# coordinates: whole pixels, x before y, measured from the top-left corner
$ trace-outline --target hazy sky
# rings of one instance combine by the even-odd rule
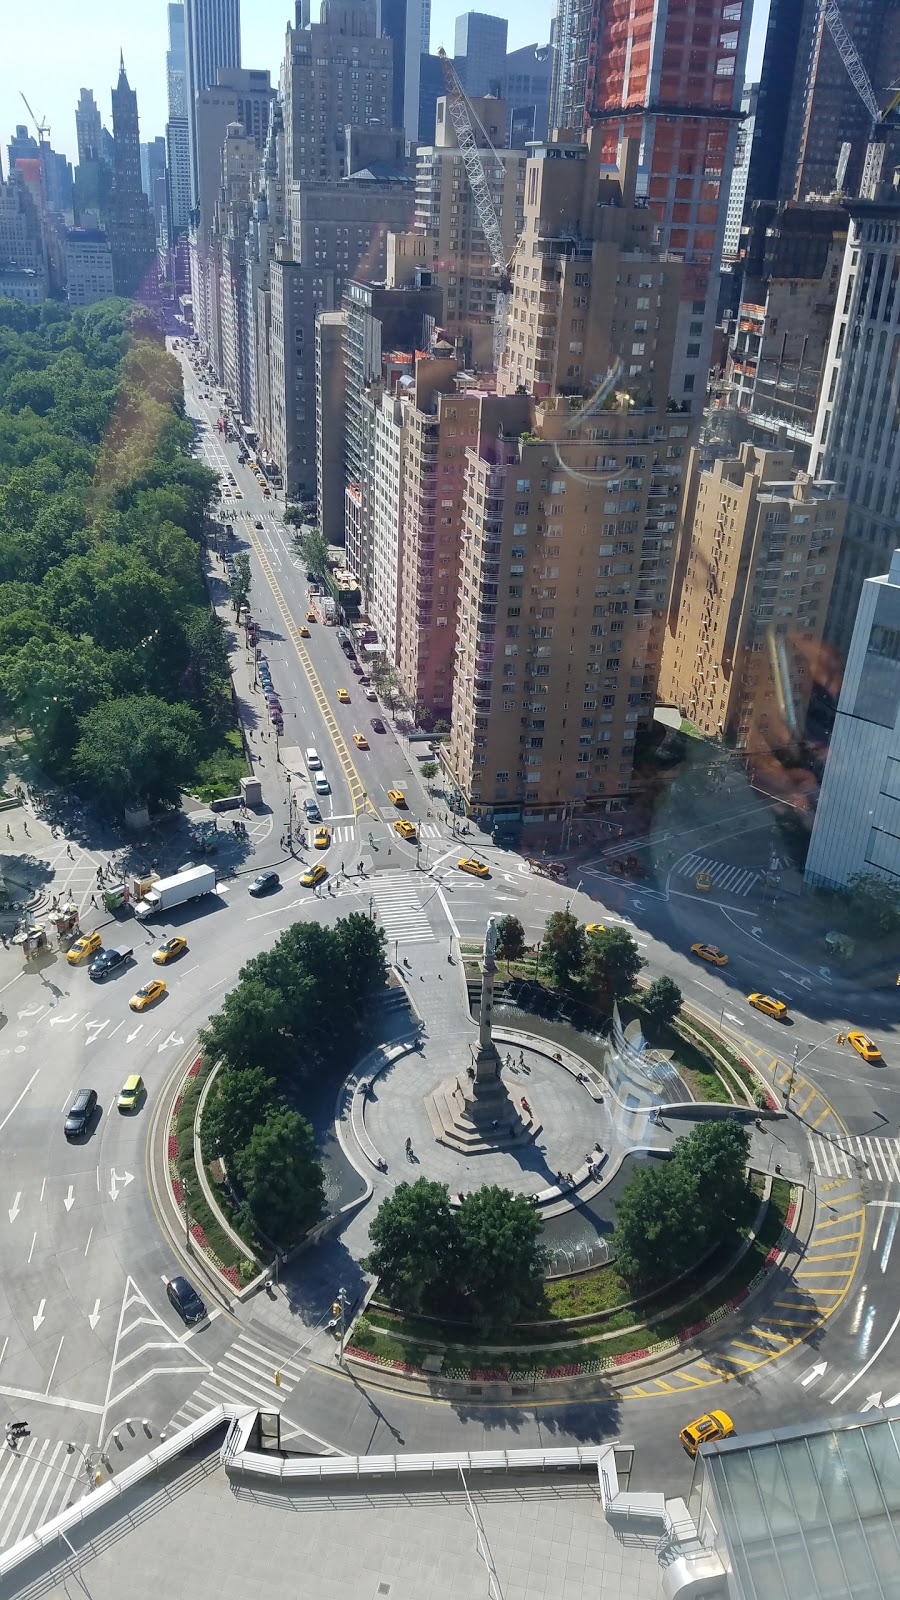
[[[119,47],[123,47],[129,80],[138,95],[141,135],[146,140],[164,132],[166,113],[165,86],[166,0],[61,0],[6,0],[0,61],[0,147],[5,176],[7,143],[17,123],[30,121],[19,94],[25,93],[37,117],[49,121],[52,148],[77,159],[74,112],[81,86],[92,88],[105,124],[111,123],[110,91],[118,76]],[[286,23],[293,12],[292,0],[242,0],[242,65],[269,70],[276,85]],[[509,48],[548,40],[553,0],[477,0],[476,9],[509,17]],[[443,43],[452,52],[455,17],[467,8],[465,0],[432,0],[432,49]],[[769,0],[756,0],[747,75],[758,74]]]

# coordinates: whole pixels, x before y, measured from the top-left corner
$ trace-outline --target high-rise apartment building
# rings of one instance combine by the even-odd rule
[[[900,887],[900,627],[900,550],[893,550],[887,574],[867,578],[862,586],[806,864],[806,882],[833,888],[845,888],[857,874],[877,874]]]
[[[91,305],[114,294],[114,283],[112,253],[105,230],[88,228],[73,228],[65,230],[64,247],[66,270],[66,291],[68,303],[75,306]]]
[[[332,545],[342,545],[344,540],[346,389],[344,367],[344,350],[346,315],[344,311],[321,312],[316,319],[316,423],[317,523],[325,539]]]
[[[305,181],[335,182],[348,174],[345,130],[352,126],[390,128],[393,112],[393,45],[390,38],[379,34],[376,0],[322,0],[319,22],[309,23],[309,0],[296,0],[296,22],[287,29],[282,84],[284,100],[286,167],[287,184]]]
[[[573,0],[568,9],[568,28],[576,35],[571,49],[561,38],[563,16],[557,18],[557,46],[572,57],[572,87],[562,111],[568,127],[599,126],[605,163],[615,165],[623,138],[638,140],[641,150],[641,189],[659,226],[661,247],[686,263],[670,393],[679,400],[693,396],[699,408],[704,401],[716,311],[715,277],[720,265],[730,179],[734,164],[752,6],[749,0],[713,0],[698,9],[691,0],[650,0],[639,8],[630,0]]]
[[[889,568],[897,536],[897,509],[900,502],[900,440],[897,356],[900,349],[900,197],[886,185],[880,200],[845,202],[850,221],[826,362],[811,456],[815,475],[835,479],[850,501],[825,633],[826,640],[845,658],[863,581]]]
[[[169,247],[174,250],[179,239],[185,235],[189,226],[191,206],[191,162],[188,117],[186,49],[185,36],[185,6],[180,0],[167,6],[168,32],[168,49],[166,55],[167,117],[165,140]]]
[[[851,145],[843,188],[850,194],[858,194],[871,128],[871,118],[845,66],[825,20],[826,7],[817,0],[803,0],[785,13],[785,25],[773,33],[771,23],[762,72],[762,86],[771,73],[781,90],[790,47],[786,37],[792,25],[797,42],[792,81],[786,96],[787,114],[777,193],[759,197],[806,199],[809,195],[830,196],[835,190],[835,174],[843,143]],[[900,10],[894,0],[841,0],[840,13],[880,105],[887,106],[900,72]],[[879,130],[879,137],[886,145],[883,173],[888,176],[900,159],[900,130],[896,125]]]
[[[239,69],[241,61],[240,0],[185,0],[185,34],[188,135],[191,166],[191,202],[193,208],[198,204],[200,177],[196,119],[197,96],[203,91],[228,78],[219,79],[220,68],[226,75],[233,69]]]
[[[508,117],[508,145],[512,148],[523,149],[526,143],[546,138],[548,130],[552,57],[552,46],[531,44],[506,54],[500,89],[500,95],[507,105]]]
[[[21,159],[34,159],[40,156],[40,148],[37,140],[30,134],[26,125],[21,124],[16,127],[7,147],[8,171],[12,173],[17,162]]]
[[[250,400],[248,320],[246,297],[248,287],[245,256],[253,192],[259,168],[259,152],[253,137],[245,133],[242,123],[229,124],[221,154],[221,183],[213,234],[219,277],[219,348],[216,369],[221,372],[223,386],[235,399],[242,415]]]
[[[12,171],[6,181],[0,180],[0,262],[27,274],[33,274],[35,279],[40,281],[46,293],[48,269],[40,211],[30,186],[24,182],[17,171]]]
[[[756,107],[759,85],[755,83],[745,84],[741,99],[742,122],[739,129],[734,156],[734,163],[729,188],[722,251],[722,265],[736,261],[739,253],[746,195]]]
[[[454,67],[469,97],[500,96],[507,51],[508,24],[506,19],[484,13],[470,12],[457,17],[455,27],[454,52]]]
[[[78,158],[79,164],[103,158],[102,122],[100,112],[91,89],[81,88],[75,115]]]
[[[603,170],[601,130],[593,128],[586,140],[555,138],[532,154],[526,170],[525,243],[514,266],[508,361],[500,370],[497,417],[466,450],[466,485],[461,537],[458,615],[450,764],[468,806],[487,817],[498,810],[537,819],[561,808],[610,807],[630,791],[635,737],[652,718],[687,453],[696,425],[686,409],[671,407],[668,388],[685,266],[657,248],[652,215],[636,196],[638,146],[627,140],[618,172]]]
[[[158,288],[155,232],[148,202],[141,183],[141,158],[137,97],[128,82],[122,55],[117,86],[112,92],[112,116],[115,151],[111,205],[108,225],[116,293],[132,297],[140,290],[155,297]]]
[[[795,743],[803,735],[809,699],[819,662],[822,634],[847,507],[830,483],[818,483],[794,469],[791,450],[759,450],[745,442],[736,456],[708,459],[706,451],[692,450],[683,508],[683,520],[660,676],[660,692],[708,735],[761,754]]]
[[[445,98],[438,99],[434,143],[417,151],[415,205],[416,228],[435,240],[434,276],[444,293],[444,326],[451,341],[460,343],[464,364],[487,370],[493,370],[493,327],[497,280]],[[506,103],[489,96],[473,100],[475,140],[481,148],[487,149],[486,135],[495,150],[484,158],[485,177],[497,211],[507,260],[511,255],[522,228],[526,151],[501,148],[506,134]]]
[[[391,117],[392,127],[404,128],[407,140],[414,144],[419,136],[419,104],[421,59],[429,51],[431,0],[378,0],[378,29],[381,34],[390,38],[393,46],[393,83]]]

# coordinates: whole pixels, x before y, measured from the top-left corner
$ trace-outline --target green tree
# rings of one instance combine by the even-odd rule
[[[230,1163],[235,1153],[245,1147],[254,1128],[264,1122],[272,1111],[283,1107],[283,1101],[273,1077],[267,1077],[261,1068],[257,1066],[240,1070],[230,1067],[221,1069],[205,1103],[201,1127],[204,1158],[220,1158]]]
[[[317,1155],[313,1129],[307,1120],[293,1110],[279,1109],[270,1112],[265,1121],[254,1128],[245,1147],[233,1156],[233,1169],[255,1222],[274,1243],[284,1248],[293,1244],[322,1217],[325,1200],[324,1176]]]
[[[338,921],[333,928],[338,958],[343,966],[347,999],[355,1015],[360,1015],[375,993],[383,989],[387,978],[386,939],[383,929],[363,913],[355,912]]]
[[[508,972],[511,960],[520,960],[525,953],[525,930],[520,920],[513,915],[506,914],[497,921],[497,940],[496,945],[497,955],[506,961]]]
[[[466,1194],[457,1213],[460,1284],[466,1296],[474,1320],[483,1336],[501,1332],[533,1305],[541,1287],[547,1256],[539,1242],[543,1221],[526,1196],[491,1185]]]
[[[562,988],[571,987],[574,979],[580,976],[585,962],[586,936],[584,927],[572,913],[566,910],[551,913],[547,920],[541,947],[541,960],[556,985]]]
[[[308,571],[312,572],[316,578],[323,579],[329,570],[328,561],[328,542],[318,527],[310,526],[297,531],[294,541],[299,554]]]
[[[195,766],[202,728],[198,715],[186,706],[169,704],[151,695],[128,697],[99,704],[82,719],[73,761],[77,772],[116,808],[135,803],[149,806],[174,805],[179,801],[181,787]]]
[[[427,783],[434,779],[437,775],[439,771],[438,763],[431,761],[425,761],[420,767],[420,773]]]
[[[226,995],[221,1010],[212,1016],[200,1035],[204,1052],[216,1059],[223,1057],[234,1069],[247,1070],[263,1059],[276,1073],[284,1072],[291,1064],[295,1054],[292,1039],[283,1030],[284,1007],[282,997],[257,974],[245,967],[235,988]]]
[[[670,1159],[662,1165],[643,1166],[633,1174],[616,1203],[616,1225],[613,1239],[617,1268],[630,1284],[644,1288],[669,1282],[695,1265],[707,1252],[735,1237],[735,1230],[744,1223],[753,1200],[745,1178],[749,1138],[744,1127],[732,1118],[700,1123],[690,1134],[677,1140]]]
[[[387,701],[392,709],[396,701],[402,698],[402,687],[398,670],[394,664],[387,658],[383,656],[378,658],[372,663],[371,672],[373,683],[381,698]]]
[[[252,580],[249,554],[245,551],[238,551],[233,558],[232,576],[230,580],[230,597],[237,616],[241,607],[248,603]]]
[[[697,1182],[705,1225],[711,1241],[740,1225],[745,1219],[750,1200],[746,1177],[750,1140],[746,1128],[733,1117],[700,1123],[689,1135],[676,1141],[673,1160]]]
[[[668,976],[663,974],[652,981],[648,988],[643,994],[641,1002],[644,1010],[650,1020],[656,1023],[672,1023],[679,1013],[683,1002],[683,995],[677,984]]]
[[[585,981],[600,1007],[606,1011],[611,1011],[613,1002],[633,992],[638,974],[645,964],[634,939],[623,927],[617,925],[592,934],[588,937],[584,969]]]
[[[454,1281],[458,1273],[456,1220],[450,1202],[446,1185],[422,1177],[411,1184],[402,1182],[382,1201],[368,1231],[372,1249],[362,1265],[378,1279],[382,1295],[393,1303],[411,1310],[420,1309],[438,1289]]]

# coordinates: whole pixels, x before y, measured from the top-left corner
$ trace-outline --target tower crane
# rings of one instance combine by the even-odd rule
[[[38,135],[39,146],[43,146],[45,143],[49,144],[50,126],[46,119],[39,121],[29,103],[23,92],[20,90],[20,95],[29,113],[32,122]]]
[[[896,89],[887,108],[883,111],[879,108],[869,76],[844,22],[836,0],[825,0],[824,19],[845,69],[857,93],[868,111],[872,124],[860,188],[861,198],[872,198],[880,179],[886,146],[875,136],[900,103],[900,89]],[[842,148],[842,167],[846,171],[846,163]]]
[[[473,124],[477,123],[491,154],[498,160],[496,152],[481,123],[444,48],[438,49],[448,93],[448,110],[456,135],[480,225],[488,247],[492,270],[497,279],[493,326],[493,352],[494,368],[497,372],[505,348],[509,302],[512,286],[510,270],[521,239],[510,256],[506,255],[499,218],[489,184],[482,155],[477,143]]]

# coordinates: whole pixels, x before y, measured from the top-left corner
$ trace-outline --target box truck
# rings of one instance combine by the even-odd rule
[[[135,915],[143,921],[156,914],[215,891],[216,877],[213,866],[201,865],[184,870],[171,877],[156,880],[135,907]]]

